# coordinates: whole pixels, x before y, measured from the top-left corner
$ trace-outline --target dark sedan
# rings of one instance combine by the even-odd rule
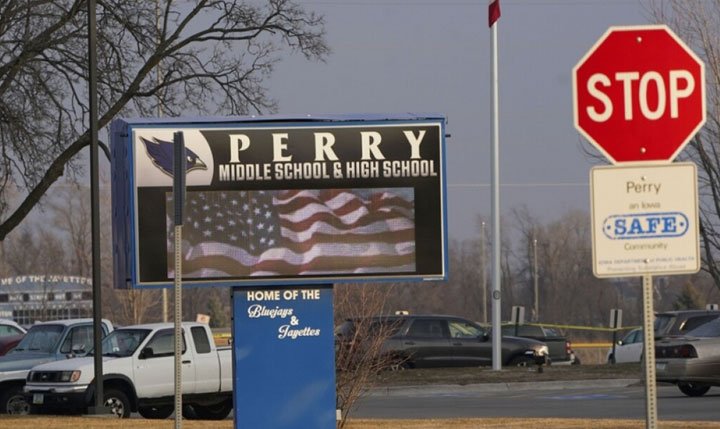
[[[369,336],[376,332],[384,332],[386,336],[382,343],[382,355],[391,357],[393,361],[407,368],[466,366],[487,366],[492,364],[492,343],[486,330],[473,322],[456,316],[440,315],[393,315],[375,317],[362,320],[369,325],[367,331]],[[548,347],[542,342],[526,338],[510,337],[502,337],[502,364],[516,366],[541,365],[548,362]],[[353,336],[354,326],[360,323],[356,318],[344,322],[336,331],[340,342]]]

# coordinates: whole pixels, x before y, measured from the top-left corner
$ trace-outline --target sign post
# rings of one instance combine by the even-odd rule
[[[186,163],[184,136],[182,131],[173,133],[173,190],[174,208],[173,212],[174,224],[174,299],[174,358],[175,414],[174,412],[175,429],[180,429],[182,425],[182,380],[182,275],[182,239],[183,209],[185,197]]]
[[[612,358],[610,362],[612,364],[616,364],[616,359],[615,352],[616,354],[617,336],[617,332],[622,326],[622,309],[611,309],[610,316],[610,327],[613,331],[612,332]]]
[[[591,171],[593,247],[593,271],[599,277],[641,275],[643,286],[643,312],[646,400],[646,425],[648,429],[657,427],[657,401],[653,326],[652,275],[698,272],[699,268],[697,205],[697,182],[694,164],[679,164],[671,169],[669,164],[700,129],[706,120],[705,83],[704,63],[666,25],[611,27],[573,68],[573,89],[574,123],[579,132],[614,164],[642,166],[659,165],[664,168],[662,173],[642,169],[622,170],[617,167],[595,168]],[[680,186],[671,179],[676,177],[689,178]],[[673,195],[683,202],[679,207],[667,195]]]

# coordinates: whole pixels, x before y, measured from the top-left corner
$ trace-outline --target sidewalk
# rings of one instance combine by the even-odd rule
[[[434,394],[451,394],[476,392],[481,393],[533,390],[556,390],[590,388],[623,388],[641,383],[641,379],[633,378],[627,379],[569,380],[561,381],[494,383],[481,383],[461,385],[457,384],[422,385],[414,386],[388,386],[371,388],[366,395],[370,396],[410,396]]]

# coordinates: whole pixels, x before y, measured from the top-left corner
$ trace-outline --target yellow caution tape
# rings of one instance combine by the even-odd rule
[[[612,347],[612,343],[578,343],[572,342],[572,347],[573,349],[580,348],[608,348]]]
[[[572,325],[549,324],[543,323],[526,323],[526,325],[534,326],[547,327],[557,328],[564,329],[583,330],[596,331],[603,331],[608,332],[629,330],[631,329],[640,328],[640,326],[628,326],[616,329],[613,328],[595,327]]]

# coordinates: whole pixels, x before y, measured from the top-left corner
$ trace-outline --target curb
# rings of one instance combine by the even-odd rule
[[[428,385],[379,387],[370,389],[366,392],[366,396],[418,396],[469,393],[484,393],[532,390],[557,390],[587,388],[591,387],[610,388],[622,388],[636,385],[641,381],[637,379],[600,379],[598,380],[581,380],[534,382],[492,383],[482,383],[463,385]]]

